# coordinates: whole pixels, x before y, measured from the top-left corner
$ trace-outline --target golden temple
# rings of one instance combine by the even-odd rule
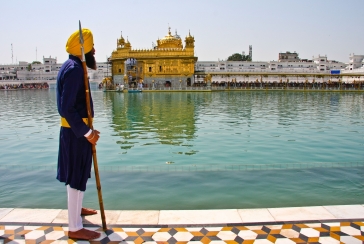
[[[126,86],[135,87],[142,82],[144,87],[153,86],[174,86],[172,87],[190,85],[194,74],[194,69],[197,59],[194,55],[194,37],[189,34],[185,39],[185,45],[183,46],[181,37],[176,33],[172,35],[169,26],[168,34],[163,38],[157,40],[157,45],[150,49],[133,49],[128,39],[125,41],[122,35],[117,41],[117,49],[113,51],[110,59],[112,66],[112,75],[114,84],[123,84]],[[131,60],[135,62],[133,66],[128,66]]]

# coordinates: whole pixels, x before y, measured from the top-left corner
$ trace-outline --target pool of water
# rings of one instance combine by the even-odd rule
[[[364,93],[356,92],[249,91],[219,92],[161,92],[130,94],[94,91],[95,118],[94,127],[102,133],[97,146],[97,152],[105,209],[196,209],[276,207],[345,204],[362,204],[364,200],[364,102]],[[0,207],[66,208],[66,187],[55,179],[58,149],[59,117],[56,107],[55,89],[44,90],[0,91],[0,119],[3,130],[0,135]],[[98,202],[93,175],[89,182],[85,197],[86,206],[98,208]]]

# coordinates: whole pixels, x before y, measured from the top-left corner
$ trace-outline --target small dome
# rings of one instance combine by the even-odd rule
[[[125,41],[122,35],[122,32],[121,35],[120,39],[118,39],[118,46],[122,46],[121,47],[125,45]]]
[[[177,29],[175,32],[174,38],[177,39],[181,39],[179,35],[177,33]]]
[[[127,37],[127,40],[125,44],[125,48],[131,48],[131,45]]]
[[[195,41],[193,35],[192,37],[189,30],[189,33],[187,37],[185,39],[186,47],[194,47],[194,43]]]

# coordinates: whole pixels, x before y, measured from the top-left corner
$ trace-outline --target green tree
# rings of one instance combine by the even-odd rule
[[[248,55],[244,55],[237,53],[235,53],[228,57],[227,61],[252,61],[250,56]]]
[[[243,60],[241,61],[252,61],[252,58],[248,55],[243,55]]]
[[[241,54],[237,53],[234,54],[228,57],[227,61],[243,61],[242,58],[243,58]]]
[[[41,64],[41,62],[39,61],[33,61],[30,65],[29,63],[27,69],[28,71],[32,70],[32,65],[35,64]]]

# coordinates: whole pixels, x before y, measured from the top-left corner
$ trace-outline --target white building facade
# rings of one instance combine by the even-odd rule
[[[52,87],[56,82],[57,76],[59,71],[62,66],[62,63],[57,63],[57,58],[53,58],[51,57],[47,58],[43,57],[43,63],[39,62],[28,63],[28,62],[21,61],[16,65],[0,65],[0,82],[3,83],[13,84],[28,83],[48,83]],[[106,62],[101,62],[96,64],[97,66],[97,70],[88,69],[88,75],[91,83],[96,83],[98,84],[102,82],[103,78],[111,74],[111,66]]]
[[[296,78],[290,78],[290,82],[305,82],[310,75],[319,74],[330,74],[332,70],[339,70],[341,72],[348,68],[349,64],[332,60],[328,60],[326,56],[319,55],[311,60],[303,59],[298,59],[298,54],[294,52],[295,55],[284,57],[282,53],[279,54],[283,57],[281,60],[264,62],[265,61],[197,61],[195,65],[195,83],[203,83],[205,76],[203,75],[197,75],[203,73],[212,73],[212,83],[243,82],[254,82],[263,80],[266,82],[279,82],[283,79],[286,81],[285,75],[289,74],[293,76],[297,74]],[[360,66],[364,56],[362,55],[363,58],[357,57],[352,60],[356,60],[355,67]],[[298,61],[282,61],[284,60],[300,60]],[[265,76],[264,73],[270,74]],[[287,52],[289,54],[293,53]]]

